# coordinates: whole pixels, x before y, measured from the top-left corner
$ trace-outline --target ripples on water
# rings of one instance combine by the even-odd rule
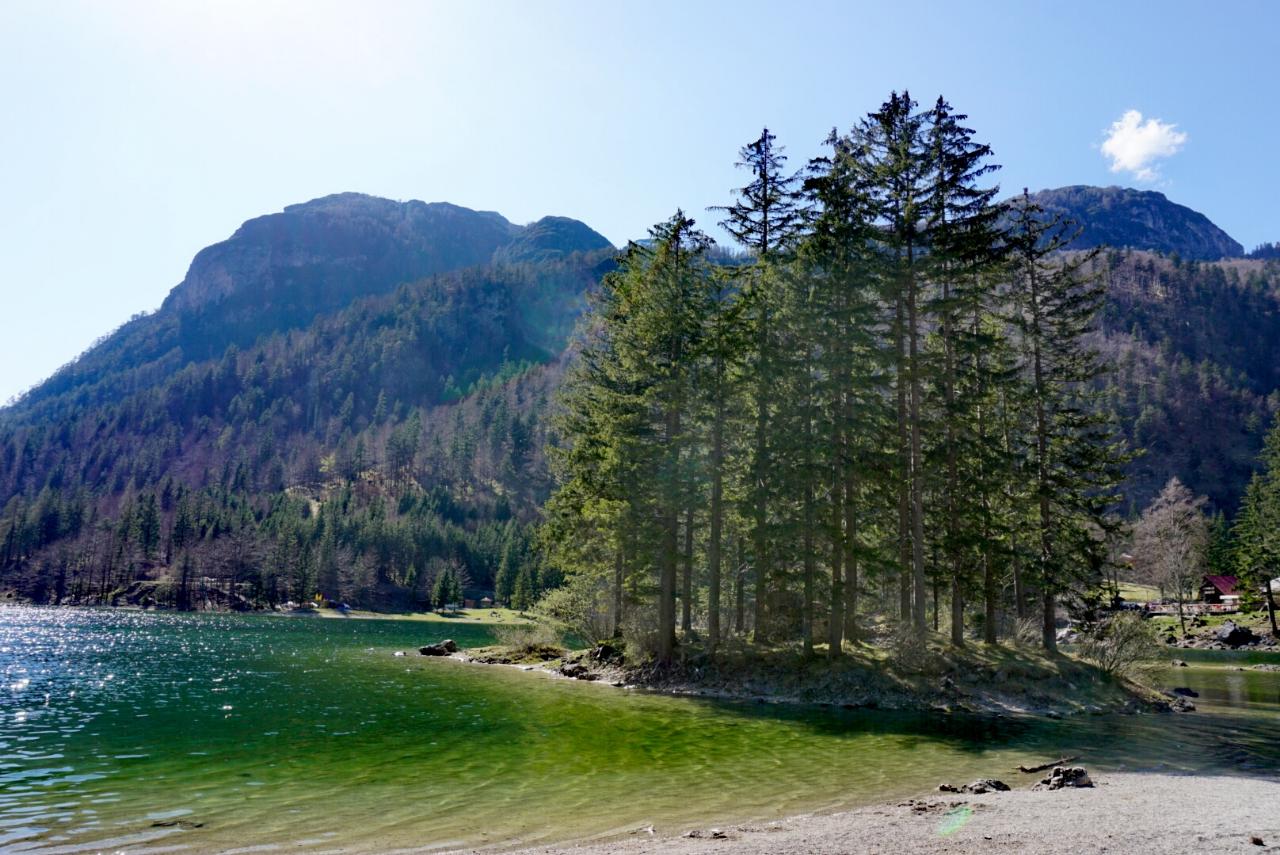
[[[627,694],[601,687],[412,657],[392,658],[389,652],[451,635],[465,646],[489,640],[482,628],[406,622],[0,607],[0,850],[50,853],[127,848],[229,849],[249,845],[358,848],[496,841],[592,833],[650,822],[757,816],[913,794],[944,781],[1003,774],[1024,761],[1070,751],[1101,768],[1207,769],[1270,775],[1280,766],[1280,675],[1218,668],[1179,669],[1178,679],[1203,693],[1206,712],[1180,717],[1092,717],[1055,722],[782,709]]]

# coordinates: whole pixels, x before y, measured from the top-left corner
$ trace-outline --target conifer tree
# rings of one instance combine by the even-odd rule
[[[1246,489],[1245,495],[1231,530],[1234,546],[1234,562],[1237,575],[1245,587],[1260,591],[1267,610],[1273,636],[1280,638],[1276,615],[1276,597],[1271,585],[1272,579],[1280,576],[1280,418],[1267,434],[1259,459],[1263,469],[1254,473]]]
[[[745,343],[742,311],[743,306],[731,276],[722,269],[713,271],[709,286],[709,300],[701,336],[699,397],[709,439],[707,470],[709,489],[707,560],[708,580],[707,616],[707,643],[709,652],[713,656],[722,636],[721,621],[722,572],[725,519],[725,481],[730,429],[737,426],[738,371]]]
[[[898,537],[901,617],[912,622],[918,635],[926,631],[926,590],[924,524],[925,472],[923,462],[924,432],[924,388],[928,377],[922,343],[925,334],[923,256],[927,246],[923,217],[928,193],[924,127],[925,118],[916,111],[917,104],[907,92],[893,93],[880,109],[864,118],[852,135],[868,188],[872,190],[884,259],[881,282],[885,304],[892,307],[890,326],[893,349],[894,392],[897,414]]]
[[[826,533],[829,543],[828,654],[839,657],[846,629],[855,629],[859,565],[862,558],[859,542],[859,497],[864,476],[877,468],[878,437],[883,427],[878,361],[877,308],[872,287],[875,265],[868,251],[872,236],[869,207],[864,187],[859,184],[854,152],[848,140],[833,131],[827,138],[828,154],[809,163],[804,187],[813,212],[812,225],[800,248],[799,262],[813,301],[812,328],[805,334],[819,348],[822,427],[826,435],[819,467],[825,467],[827,482]]]
[[[771,458],[771,382],[775,331],[772,316],[776,310],[776,264],[788,253],[803,225],[804,213],[798,199],[798,176],[786,172],[786,156],[774,144],[776,137],[765,127],[758,139],[740,149],[738,167],[751,171],[752,181],[736,191],[737,201],[720,209],[726,215],[720,223],[753,258],[754,264],[743,267],[741,289],[747,304],[752,343],[748,369],[753,378],[754,426],[747,502],[750,507],[752,555],[755,572],[755,635],[762,640],[768,636],[767,601],[771,570],[769,505],[771,501],[770,489],[774,476]]]
[[[638,542],[633,565],[643,568],[648,557],[656,569],[657,657],[660,662],[671,662],[676,642],[676,595],[681,512],[687,505],[689,492],[688,451],[695,400],[692,378],[710,304],[711,276],[704,257],[711,243],[680,210],[669,220],[651,229],[651,246],[630,245],[603,287],[606,297],[592,346],[584,354],[588,367],[570,379],[567,392],[575,415],[565,423],[573,442],[586,442],[588,452],[620,459],[613,472],[627,474],[629,490],[615,494],[627,507],[625,518]],[[606,484],[594,483],[579,469],[582,478],[560,499],[570,512],[611,497]]]
[[[1119,467],[1125,458],[1106,415],[1091,405],[1096,393],[1090,387],[1105,370],[1088,340],[1104,295],[1101,282],[1082,273],[1094,254],[1084,253],[1070,258],[1059,253],[1075,234],[1060,217],[1047,218],[1025,193],[1009,210],[1012,221],[1008,237],[1012,266],[1008,297],[1012,323],[1018,336],[1033,422],[1028,444],[1034,469],[1036,579],[1041,601],[1043,646],[1056,651],[1056,611],[1059,596],[1077,586],[1090,569],[1089,557],[1099,549],[1090,525],[1103,526],[1105,509],[1118,499]]]
[[[974,491],[975,478],[962,476],[962,460],[975,462],[985,456],[986,428],[981,399],[991,379],[984,375],[994,366],[985,353],[992,345],[982,320],[991,307],[995,279],[992,274],[1000,261],[997,221],[1000,211],[993,203],[997,186],[979,187],[979,181],[999,167],[990,162],[991,149],[973,140],[973,131],[963,125],[968,116],[957,114],[941,96],[929,114],[926,155],[930,162],[929,194],[923,205],[929,242],[928,270],[937,287],[928,313],[936,318],[941,364],[937,380],[942,395],[938,443],[942,480],[939,490],[943,518],[941,551],[950,577],[951,642],[958,646],[963,644],[964,602],[971,577],[969,544],[976,543],[982,553],[989,628],[993,628],[989,545],[991,524],[986,491]],[[962,518],[971,512],[981,517],[977,525],[966,525]],[[986,528],[983,539],[973,537]]]

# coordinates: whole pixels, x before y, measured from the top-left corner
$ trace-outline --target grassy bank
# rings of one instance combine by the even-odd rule
[[[761,647],[735,640],[723,644],[713,659],[695,644],[686,644],[678,661],[666,667],[629,659],[622,649],[607,645],[585,650],[569,650],[532,635],[526,643],[465,651],[465,657],[476,663],[533,666],[580,679],[604,681],[614,685],[673,694],[854,708],[1025,713],[1054,715],[1150,711],[1168,708],[1160,694],[1131,680],[1105,674],[1096,667],[1067,653],[1049,654],[1038,648],[1011,644],[993,647],[975,643],[957,650],[937,637],[908,651],[867,643],[852,646],[834,663],[822,655],[807,657],[791,646]]]
[[[508,625],[516,626],[530,624],[533,619],[526,614],[513,609],[501,608],[461,610],[454,612],[385,612],[354,609],[342,610],[327,608],[312,609],[320,617],[330,619],[386,619],[416,621],[426,623],[439,624],[443,626],[463,624]]]

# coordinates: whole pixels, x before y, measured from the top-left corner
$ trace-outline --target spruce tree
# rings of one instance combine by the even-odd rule
[[[855,631],[860,562],[860,498],[864,481],[878,469],[878,439],[884,425],[876,327],[878,308],[873,287],[875,263],[868,250],[873,236],[869,203],[864,186],[859,184],[854,152],[848,140],[834,131],[827,137],[828,154],[809,163],[804,187],[814,216],[798,256],[814,310],[808,315],[812,326],[804,335],[818,347],[820,428],[825,435],[817,465],[826,471],[825,534],[828,540],[828,653],[833,658],[840,655],[846,630]]]
[[[907,92],[893,93],[879,110],[867,116],[851,134],[867,186],[871,189],[884,261],[881,284],[885,306],[893,306],[889,321],[893,350],[894,393],[897,415],[898,553],[902,620],[909,620],[921,636],[926,630],[926,588],[924,526],[924,501],[926,474],[923,463],[924,433],[924,389],[929,373],[922,347],[926,327],[924,314],[926,282],[921,265],[927,246],[923,205],[928,196],[925,118],[916,111],[917,104]]]
[[[972,544],[981,550],[987,606],[987,626],[992,629],[991,554],[985,547],[992,537],[987,491],[974,491],[975,478],[962,476],[962,460],[976,462],[985,455],[987,440],[982,398],[991,378],[985,375],[994,365],[985,355],[992,344],[982,323],[992,304],[996,267],[1001,262],[997,222],[1000,211],[992,202],[999,188],[979,185],[982,179],[999,168],[990,162],[991,148],[973,141],[973,131],[963,125],[968,116],[957,114],[941,96],[928,116],[927,150],[930,172],[929,195],[923,205],[929,244],[928,273],[937,286],[928,313],[936,319],[936,334],[942,359],[937,379],[941,394],[938,464],[943,476],[939,491],[943,517],[941,550],[950,579],[951,642],[958,646],[963,644],[964,600],[972,581]],[[965,518],[973,513],[980,518],[970,525]]]
[[[719,224],[753,257],[754,264],[743,267],[741,289],[748,307],[752,346],[747,370],[753,379],[754,426],[747,502],[750,507],[752,555],[755,572],[755,635],[760,641],[768,637],[767,601],[771,570],[769,505],[774,474],[771,458],[771,389],[775,332],[772,317],[776,309],[776,264],[783,259],[803,227],[804,213],[797,194],[799,177],[786,171],[786,157],[774,143],[776,138],[766,127],[757,139],[740,149],[738,167],[749,170],[753,180],[734,192],[738,198],[732,205],[716,209],[726,214]]]
[[[1099,279],[1084,274],[1092,252],[1068,256],[1061,253],[1076,233],[1061,217],[1048,217],[1024,194],[1010,209],[1011,226],[1008,235],[1012,266],[1008,297],[1011,321],[1018,337],[1032,421],[1028,445],[1033,466],[1035,512],[1035,565],[1041,605],[1043,646],[1056,651],[1056,612],[1059,596],[1080,586],[1091,569],[1090,557],[1098,548],[1093,526],[1103,525],[1106,508],[1118,501],[1119,466],[1125,459],[1106,414],[1092,405],[1097,393],[1093,384],[1104,374],[1104,367],[1089,340],[1105,293]]]
[[[1276,598],[1271,586],[1271,580],[1280,575],[1280,418],[1267,434],[1259,460],[1263,468],[1252,475],[1231,531],[1234,548],[1234,562],[1236,574],[1244,587],[1259,590],[1266,606],[1273,636],[1280,638],[1276,615]]]
[[[571,519],[582,508],[601,508],[601,502],[621,502],[625,508],[611,508],[637,542],[632,567],[656,569],[657,659],[665,664],[672,660],[676,641],[675,603],[680,545],[681,512],[687,505],[690,488],[688,468],[692,415],[696,401],[692,380],[711,300],[711,276],[705,258],[711,240],[695,228],[695,222],[678,210],[674,217],[652,228],[650,246],[630,245],[601,290],[607,294],[594,321],[598,326],[584,354],[585,368],[568,379],[567,392],[571,415],[564,423],[574,450],[583,443],[582,463],[597,457],[618,459],[609,467],[613,475],[625,475],[625,481],[598,481],[579,466],[576,478],[558,491],[552,510]],[[614,550],[623,548],[615,537]],[[614,484],[626,488],[613,493]]]

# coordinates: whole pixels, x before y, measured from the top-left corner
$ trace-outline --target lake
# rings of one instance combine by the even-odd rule
[[[652,824],[666,830],[883,801],[989,775],[1025,785],[1015,766],[1075,753],[1090,769],[1196,771],[1276,776],[1280,766],[1280,673],[1246,670],[1258,657],[1203,654],[1187,668],[1170,669],[1162,683],[1197,689],[1199,712],[1187,715],[1085,716],[1059,720],[811,709],[664,697],[518,671],[419,657],[415,647],[450,636],[466,647],[491,641],[484,626],[406,621],[0,607],[0,850],[58,853],[127,848],[146,851],[384,850],[552,840],[625,832]]]

